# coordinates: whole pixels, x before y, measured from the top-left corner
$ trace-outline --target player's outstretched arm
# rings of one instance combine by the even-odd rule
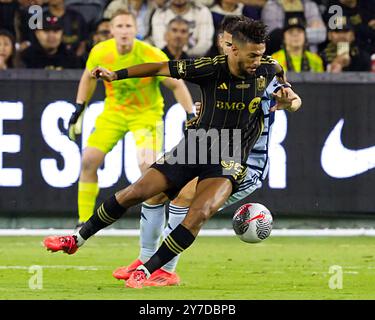
[[[168,60],[164,62],[152,63],[148,63],[136,65],[131,67],[115,71],[111,71],[99,66],[94,68],[91,72],[92,77],[98,79],[100,78],[104,80],[109,82],[129,78],[137,78],[157,76],[166,76],[171,77]]]

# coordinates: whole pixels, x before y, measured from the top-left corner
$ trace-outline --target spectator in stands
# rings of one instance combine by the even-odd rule
[[[284,28],[284,41],[283,48],[272,55],[273,58],[278,61],[284,70],[295,72],[323,72],[324,70],[323,62],[320,56],[308,50],[307,49],[306,41],[305,24],[303,19],[298,17],[292,17],[287,20],[286,26]]]
[[[85,21],[89,31],[92,31],[96,25],[103,17],[104,8],[110,0],[64,0],[66,7],[80,13]]]
[[[218,30],[223,19],[227,15],[243,15],[256,20],[259,20],[260,18],[261,11],[259,7],[248,6],[241,3],[237,0],[215,0],[213,6],[209,8],[212,13],[214,25],[216,31]]]
[[[259,21],[261,12],[261,8],[252,6],[246,6],[242,3],[237,0],[215,0],[213,6],[209,7],[212,14],[214,25],[215,30],[214,37],[213,46],[210,50],[210,54],[217,48],[217,44],[215,40],[218,36],[219,28],[220,30],[221,23],[225,16],[230,15],[242,15]]]
[[[343,16],[335,18],[336,22],[329,27],[328,36],[329,41],[325,49],[320,54],[328,72],[337,73],[344,71],[370,71],[371,67],[371,61],[370,54],[366,51],[357,46],[354,29],[347,17]]]
[[[102,20],[98,22],[93,33],[92,33],[88,42],[87,49],[87,51],[81,59],[81,64],[83,68],[88,58],[89,53],[94,46],[98,43],[109,39],[113,37],[112,33],[111,35],[110,19],[103,18]]]
[[[110,19],[113,13],[119,9],[124,8],[130,12],[136,17],[137,27],[137,38],[142,40],[149,34],[150,30],[150,23],[151,17],[157,6],[156,4],[149,0],[114,0],[109,4],[104,13],[104,17]]]
[[[232,45],[231,40],[231,32],[223,31],[226,30],[233,30],[234,26],[240,21],[245,21],[250,19],[242,15],[239,16],[235,15],[227,15],[223,20],[218,30],[216,30],[217,35],[215,41],[215,45],[213,45],[207,54],[207,56],[212,57],[214,57],[218,55],[223,55],[224,53],[223,47],[227,47]]]
[[[318,5],[310,0],[268,0],[264,6],[261,14],[263,22],[269,27],[270,40],[267,44],[267,53],[271,54],[280,49],[282,44],[283,34],[283,28],[287,20],[292,17],[297,17],[304,18],[306,22],[306,35],[310,51],[317,52],[317,45],[325,41],[326,37],[326,27],[323,21]]]
[[[329,2],[332,0],[313,0],[318,6],[320,10],[320,12],[325,12],[325,11],[327,8],[329,4]]]
[[[15,22],[15,17],[17,8],[17,4],[15,1],[11,0],[0,0],[0,29],[5,29],[12,33],[15,37],[15,30],[14,26]]]
[[[48,7],[43,14],[53,17],[57,17],[61,23],[63,27],[63,42],[66,46],[68,50],[73,50],[79,58],[81,56],[86,52],[87,41],[88,39],[88,29],[85,21],[82,15],[78,12],[74,10],[67,8],[64,3],[64,0],[48,0]]]
[[[98,22],[93,33],[92,33],[88,42],[87,49],[86,53],[80,58],[80,64],[83,69],[89,56],[89,53],[94,46],[100,42],[107,40],[113,37],[112,33],[111,32],[111,28],[110,19],[103,18],[102,20]]]
[[[92,43],[91,47],[92,47],[98,43],[109,39],[113,37],[112,33],[111,35],[110,19],[103,18],[97,25],[95,31],[92,37]]]
[[[73,52],[68,50],[63,42],[63,26],[61,21],[57,17],[44,15],[43,18],[43,29],[37,29],[34,31],[38,43],[32,45],[22,52],[21,58],[26,68],[36,68],[55,69],[76,68],[80,66],[77,58]]]
[[[16,67],[15,66],[15,58],[16,54],[15,43],[15,39],[13,35],[8,30],[4,29],[0,29],[0,70],[4,70],[12,68]]]
[[[16,37],[16,41],[19,45],[18,50],[23,51],[33,43],[37,43],[37,39],[35,37],[34,30],[29,27],[29,23],[30,19],[34,13],[29,13],[29,7],[33,5],[43,6],[43,0],[18,0],[18,9],[16,13],[15,21]]]
[[[195,0],[196,3],[203,5],[207,7],[209,7],[213,5],[214,4],[214,0]]]
[[[364,1],[356,0],[330,0],[328,7],[323,16],[325,21],[328,26],[332,17],[332,13],[329,13],[330,6],[334,5],[338,5],[342,8],[343,14],[349,21],[353,27],[355,33],[358,46],[366,50],[371,53],[375,53],[375,0],[368,0]]]
[[[189,43],[186,51],[189,56],[197,57],[205,55],[212,45],[214,33],[214,27],[211,12],[207,7],[195,3],[191,0],[171,0],[164,8],[156,10],[151,21],[151,39],[155,46],[163,49],[166,45],[164,37],[168,23],[177,16],[180,16],[184,19],[189,22]]]
[[[261,8],[262,8],[267,1],[268,0],[236,0],[237,3],[241,3],[245,5],[258,7]],[[215,0],[195,0],[195,2],[205,6],[210,7],[213,5],[214,5]]]
[[[155,3],[158,8],[162,8],[167,2],[169,0],[154,0]]]
[[[246,5],[255,6],[262,8],[265,4],[268,1],[266,0],[241,0],[243,1],[239,1]]]
[[[170,60],[186,59],[190,57],[187,54],[184,50],[188,43],[189,39],[189,23],[181,17],[177,16],[171,20],[168,24],[167,29],[165,36],[166,46],[162,49],[166,54]]]

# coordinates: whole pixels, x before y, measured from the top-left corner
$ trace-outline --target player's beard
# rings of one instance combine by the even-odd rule
[[[252,70],[251,72],[247,71],[247,70],[245,66],[245,63],[241,61],[238,62],[238,66],[239,74],[240,72],[241,76],[248,77],[249,75],[253,75],[254,73]]]

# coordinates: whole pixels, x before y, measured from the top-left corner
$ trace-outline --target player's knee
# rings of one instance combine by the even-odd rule
[[[173,199],[172,204],[181,207],[190,207],[191,204],[195,195],[195,193],[196,181],[191,181],[188,185],[184,187],[174,200]]]
[[[85,155],[82,159],[81,164],[81,171],[84,172],[97,172],[98,169],[100,165],[100,161],[97,159],[92,157],[86,156],[85,158]]]

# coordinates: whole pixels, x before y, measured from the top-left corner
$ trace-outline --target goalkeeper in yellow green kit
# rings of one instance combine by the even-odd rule
[[[97,170],[102,164],[106,155],[128,131],[132,132],[136,143],[138,164],[142,173],[155,161],[158,155],[162,150],[164,132],[162,119],[164,103],[160,90],[160,83],[172,90],[176,99],[188,113],[188,118],[193,115],[192,107],[193,103],[191,96],[183,81],[165,77],[150,77],[113,82],[104,82],[106,98],[105,99],[104,110],[97,118],[94,130],[88,138],[87,147],[83,150],[81,169],[78,188],[78,204],[79,220],[78,225],[88,220],[92,215],[99,192]],[[111,21],[111,32],[114,38],[98,43],[91,51],[79,84],[76,102],[76,110],[69,121],[69,136],[71,140],[75,140],[75,135],[81,133],[82,119],[82,112],[94,93],[97,80],[91,77],[90,71],[99,65],[111,70],[117,70],[141,63],[164,61],[168,60],[167,56],[160,50],[144,42],[135,39],[136,33],[136,22],[134,16],[125,10],[118,10],[113,15]]]

